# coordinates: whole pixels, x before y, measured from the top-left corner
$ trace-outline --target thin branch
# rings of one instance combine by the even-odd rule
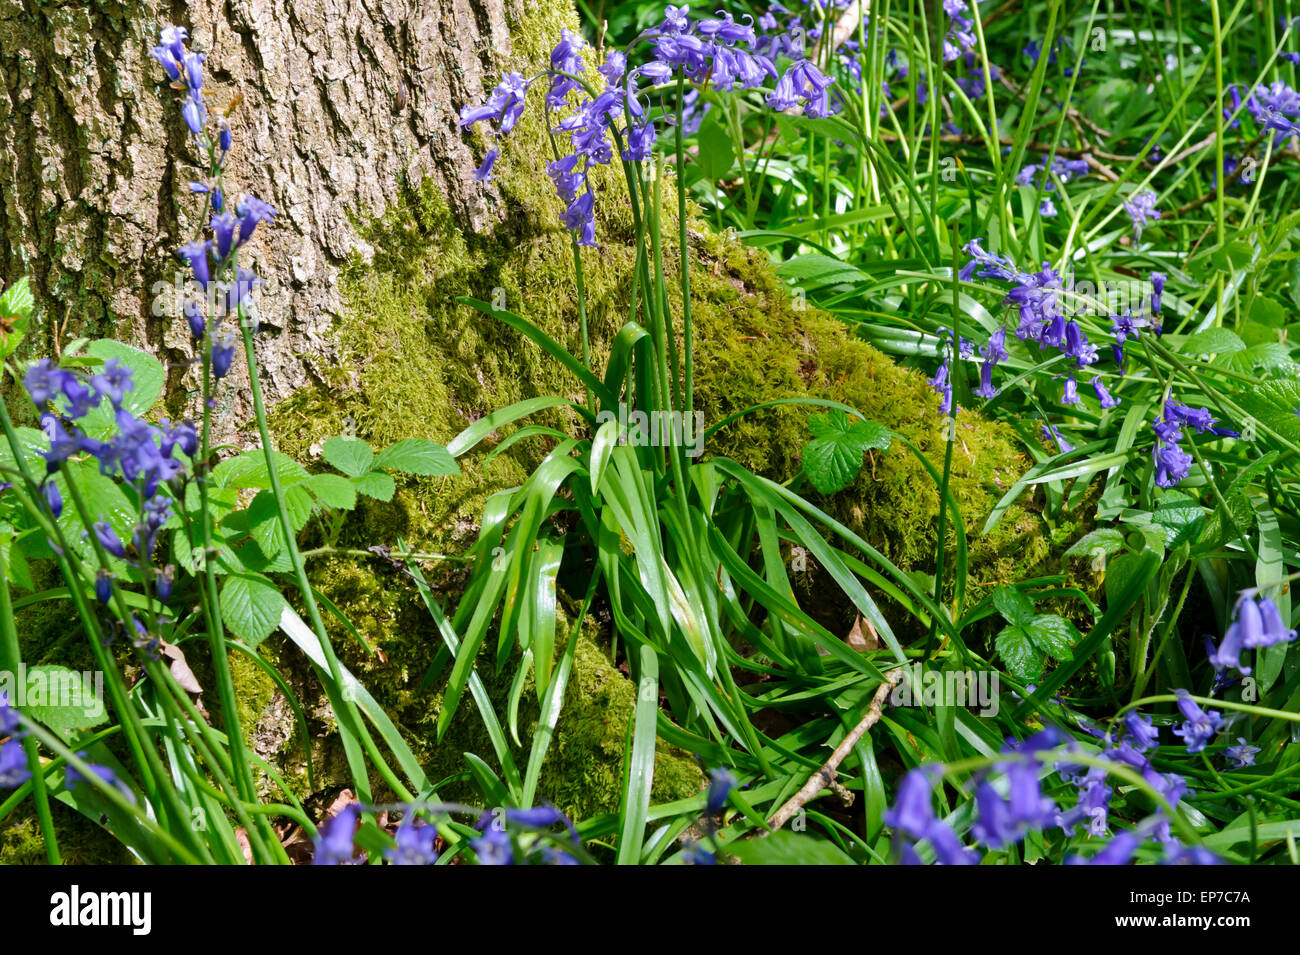
[[[817,797],[824,788],[831,788],[840,793],[842,797],[848,795],[850,804],[852,794],[836,784],[837,768],[864,734],[881,718],[885,699],[901,679],[903,672],[900,667],[890,672],[877,690],[864,717],[836,748],[828,760],[795,795],[790,798],[768,821],[771,832],[779,829],[797,813],[805,804]]]

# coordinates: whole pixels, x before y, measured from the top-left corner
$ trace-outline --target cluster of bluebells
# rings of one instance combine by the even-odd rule
[[[1067,313],[1066,299],[1073,286],[1047,264],[1038,272],[1021,271],[1010,258],[983,251],[979,240],[972,240],[963,249],[971,258],[958,275],[966,283],[977,277],[1007,282],[1013,286],[1002,303],[1016,310],[1018,322],[1013,331],[1018,341],[1038,343],[1040,350],[1056,349],[1072,361],[1064,377],[1060,403],[1067,407],[1080,404],[1079,373],[1100,363],[1101,354],[1078,321]],[[1193,459],[1179,444],[1188,425],[1200,433],[1209,432],[1220,437],[1237,437],[1237,431],[1218,427],[1206,408],[1195,409],[1169,398],[1152,427],[1157,439],[1154,450],[1157,484],[1172,488],[1188,475]],[[1166,275],[1153,271],[1149,276],[1151,295],[1143,297],[1136,315],[1132,309],[1110,315],[1113,340],[1109,350],[1120,379],[1126,372],[1126,343],[1140,339],[1145,330],[1161,333],[1161,316]],[[976,395],[988,399],[999,394],[992,377],[997,365],[1008,358],[1005,326],[996,330],[979,352],[983,359]],[[1112,394],[1103,378],[1095,374],[1087,383],[1102,410],[1118,407],[1120,399]],[[940,391],[942,406],[950,404],[951,387],[945,362],[933,384]],[[1072,449],[1052,427],[1047,435],[1057,442],[1062,452]],[[1033,177],[1036,167],[1027,167]]]
[[[609,49],[604,63],[597,67],[599,92],[585,83],[584,40],[566,29],[551,53],[549,69],[530,80],[517,73],[506,74],[483,104],[463,107],[458,121],[463,129],[485,123],[493,137],[507,137],[521,119],[532,84],[546,78],[545,104],[552,134],[568,140],[566,154],[548,165],[548,173],[565,208],[561,219],[580,245],[595,246],[595,198],[589,176],[592,169],[614,162],[616,146],[624,162],[642,162],[651,159],[659,131],[643,100],[643,94],[681,79],[693,88],[707,84],[721,90],[754,90],[774,81],[766,100],[773,109],[786,110],[801,106],[807,116],[828,116],[836,109],[831,93],[832,80],[798,51],[776,51],[760,41],[751,22],[739,22],[723,11],[713,18],[692,19],[686,7],[668,6],[662,23],[640,35],[634,44],[648,44],[648,59],[643,65],[629,69],[627,52]],[[500,150],[494,144],[475,173],[479,181],[489,181]],[[798,58],[781,74],[772,54],[789,52]]]
[[[1242,652],[1294,641],[1297,637],[1297,631],[1287,626],[1276,603],[1270,598],[1247,593],[1239,599],[1236,609],[1236,618],[1229,627],[1218,647],[1208,645],[1209,661],[1222,682],[1233,672],[1244,676],[1251,675],[1252,669],[1241,661]]]
[[[1217,436],[1237,437],[1238,433],[1230,429],[1214,427],[1217,419],[1211,417],[1207,408],[1192,408],[1172,399],[1164,401],[1162,413],[1152,424],[1157,440],[1154,450],[1155,480],[1158,486],[1169,488],[1176,485],[1187,476],[1194,461],[1193,456],[1185,451],[1180,443],[1184,435],[1184,427],[1191,427],[1198,433],[1211,433]]]
[[[1245,106],[1261,132],[1274,132],[1274,149],[1280,149],[1288,138],[1300,134],[1300,94],[1279,79],[1268,85],[1257,86],[1246,99]],[[1234,101],[1239,102],[1240,94],[1233,88]]]
[[[977,865],[982,858],[977,846],[999,851],[1016,845],[1030,833],[1059,828],[1068,838],[1084,826],[1088,836],[1107,840],[1100,851],[1088,858],[1078,855],[1066,859],[1067,864],[1126,864],[1141,845],[1151,839],[1163,847],[1166,863],[1213,864],[1219,860],[1203,849],[1185,847],[1172,837],[1169,818],[1159,811],[1131,829],[1112,833],[1109,817],[1114,788],[1106,783],[1110,772],[1104,765],[1081,766],[1070,761],[1069,753],[1078,745],[1060,730],[1048,727],[1022,742],[1008,740],[991,772],[980,774],[974,781],[975,816],[969,835],[975,846],[966,845],[949,824],[937,816],[933,807],[933,785],[942,772],[941,764],[931,764],[909,771],[900,783],[894,805],[884,814],[884,821],[894,830],[896,850],[903,864],[922,864],[916,843],[928,842],[939,865]],[[1084,729],[1103,741],[1099,758],[1110,764],[1128,766],[1141,774],[1147,783],[1174,808],[1190,792],[1182,775],[1157,772],[1146,754],[1158,745],[1158,729],[1136,710],[1126,715],[1121,739],[1115,744],[1108,735],[1085,725]],[[1217,713],[1204,714],[1190,698],[1179,699],[1187,722],[1173,731],[1187,739],[1189,753],[1223,726]],[[1042,790],[1043,766],[1051,762],[1074,796],[1063,808]],[[1241,751],[1255,748],[1242,746],[1228,757],[1241,758]]]
[[[509,809],[482,812],[474,828],[480,834],[468,843],[478,865],[510,865],[519,864],[580,865],[576,855],[559,846],[565,842],[576,848],[580,844],[578,835],[570,820],[555,807],[544,806],[527,809]],[[384,851],[383,858],[391,865],[435,865],[440,858],[438,828],[424,818],[424,814],[461,811],[461,806],[404,806],[402,820],[393,833],[394,845]],[[315,838],[314,865],[346,865],[367,863],[366,853],[357,851],[355,837],[365,807],[353,802],[322,824]],[[521,833],[540,834],[543,838],[523,841]],[[562,824],[568,833],[563,837],[551,830]]]
[[[1068,183],[1089,174],[1090,168],[1087,156],[1076,159],[1057,157],[1049,164],[1026,164],[1018,173],[1015,180],[1018,185],[1031,187],[1044,192],[1055,191],[1057,181]],[[1054,217],[1058,212],[1050,196],[1044,195],[1039,206],[1040,215],[1044,218]]]
[[[180,246],[178,256],[187,263],[203,300],[215,306],[206,310],[193,300],[185,303],[184,314],[195,342],[211,341],[212,376],[219,379],[229,373],[235,349],[233,333],[220,333],[221,318],[250,312],[252,289],[261,282],[253,271],[238,264],[238,250],[250,240],[259,224],[275,218],[275,208],[255,196],[244,196],[229,210],[222,186],[224,166],[233,144],[229,123],[223,118],[216,130],[203,96],[203,53],[186,50],[187,29],[168,25],[161,30],[160,43],[151,51],[174,87],[186,93],[180,112],[200,154],[206,157],[206,181],[191,181],[190,188],[193,193],[206,195],[212,212],[206,236]]]
[[[131,371],[112,358],[86,381],[72,371],[57,367],[47,358],[30,365],[22,382],[37,411],[50,448],[42,453],[47,469],[41,483],[43,499],[55,521],[61,516],[65,504],[54,477],[68,459],[86,454],[96,461],[102,475],[120,478],[134,490],[140,502],[140,519],[125,542],[107,520],[99,520],[89,529],[96,541],[109,555],[144,568],[152,562],[159,532],[171,516],[172,498],[167,492],[185,479],[189,469],[176,452],[192,459],[199,449],[196,431],[190,422],[174,423],[163,417],[156,426],[135,416],[123,403],[133,387]],[[79,424],[105,401],[110,404],[116,428],[107,441],[84,434]],[[169,598],[174,571],[170,565],[152,577],[154,595],[163,602]],[[113,579],[102,570],[96,578],[95,592],[101,604],[107,605],[112,597]],[[132,639],[148,642],[143,626],[134,617]]]

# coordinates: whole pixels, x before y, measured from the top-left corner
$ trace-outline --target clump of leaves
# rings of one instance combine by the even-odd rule
[[[1060,661],[1069,660],[1080,637],[1079,631],[1069,621],[1055,614],[1036,614],[1033,600],[1014,587],[1002,586],[993,595],[994,606],[1008,624],[995,637],[996,649],[1009,673],[1019,679],[1029,682],[1041,679],[1047,657]]]

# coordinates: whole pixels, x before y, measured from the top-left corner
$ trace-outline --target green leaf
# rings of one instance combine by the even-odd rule
[[[278,511],[273,493],[267,489],[258,493],[247,510],[247,517],[250,523],[250,532],[262,553],[268,558],[274,559],[277,555],[287,552],[288,543],[280,523]],[[283,488],[285,507],[293,533],[301,530],[311,516],[312,498],[302,486]]]
[[[703,176],[711,185],[715,184],[729,172],[735,160],[734,144],[731,136],[714,117],[715,113],[710,113],[701,125],[697,136],[699,145],[697,160]]]
[[[421,438],[411,438],[396,443],[380,452],[374,463],[374,468],[386,468],[422,476],[454,476],[460,473],[458,465],[445,447],[430,440]]]
[[[4,674],[0,679],[0,691],[5,691],[11,701],[19,701],[23,714],[66,738],[73,730],[92,728],[106,722],[107,714],[102,697],[102,682],[98,685],[83,678],[82,674],[62,666],[41,665],[28,667],[25,672],[27,684],[20,689],[15,683],[17,674]]]
[[[737,858],[745,865],[853,865],[853,860],[831,842],[779,829],[764,837],[734,841],[725,847],[725,852]]]
[[[28,279],[24,276],[6,290],[0,297],[0,360],[9,357],[24,338],[29,326],[34,304]]]
[[[119,365],[131,370],[132,388],[124,394],[123,407],[137,417],[146,415],[159,399],[165,386],[165,371],[163,365],[152,355],[126,344],[110,340],[94,340],[86,349],[88,355],[105,362],[115,358]],[[80,421],[80,425],[87,435],[102,441],[117,430],[114,412],[110,402],[102,401]]]
[[[1236,395],[1236,400],[1251,417],[1288,440],[1300,442],[1300,383],[1293,379],[1280,379],[1260,382]],[[1244,436],[1248,422],[1242,421],[1240,425]]]
[[[356,478],[364,476],[371,469],[374,459],[373,451],[365,441],[357,438],[340,436],[327,439],[323,446],[323,455],[326,461],[338,470],[351,477]]]
[[[995,639],[995,646],[1007,670],[1018,679],[1027,682],[1036,681],[1042,677],[1043,669],[1043,656],[1024,629],[1019,626],[1011,625],[999,632]]]
[[[1098,552],[1108,555],[1117,551],[1124,546],[1124,534],[1118,530],[1111,528],[1100,528],[1089,533],[1074,543],[1064,554],[1068,557],[1084,557],[1093,556]]]
[[[1033,601],[1014,587],[1003,586],[996,589],[992,597],[994,605],[998,611],[1010,624],[1024,626],[1034,617],[1034,608]]]
[[[384,502],[391,501],[395,492],[395,483],[393,478],[385,472],[372,470],[369,474],[353,479],[357,492]]]
[[[1172,548],[1186,540],[1194,539],[1203,525],[1206,513],[1204,508],[1194,499],[1180,492],[1167,492],[1159,501],[1156,509],[1151,516],[1152,521],[1166,529],[1165,547]]]
[[[860,420],[850,424],[847,416],[841,409],[832,409],[827,415],[813,415],[809,421],[810,430],[816,438],[803,448],[803,468],[813,486],[822,494],[830,494],[844,489],[855,479],[862,464],[862,455],[869,449],[887,450],[891,442],[891,434],[887,428],[875,422]]]
[[[266,578],[260,575],[238,574],[227,578],[219,599],[223,621],[233,634],[255,647],[274,631],[278,625],[283,611],[287,604],[279,590]]]
[[[1207,354],[1223,355],[1246,350],[1246,343],[1233,331],[1223,328],[1209,328],[1190,336],[1183,344],[1179,350],[1184,354],[1192,356]]]
[[[1070,658],[1080,635],[1072,623],[1057,615],[1040,615],[1032,618],[1025,630],[1032,643],[1042,652],[1058,660],[1065,660]]]
[[[1256,376],[1264,372],[1271,372],[1279,370],[1288,371],[1294,367],[1290,348],[1279,343],[1253,344],[1241,351],[1219,357],[1214,360],[1213,364],[1247,376]]]
[[[265,458],[265,452],[261,449],[254,449],[219,463],[213,470],[213,481],[218,488],[269,489],[271,485]],[[273,451],[272,455],[281,486],[285,488],[305,482],[310,476],[306,469],[282,452]]]
[[[310,477],[306,485],[308,489],[324,506],[338,510],[352,510],[356,507],[357,489],[349,478],[332,474],[315,474]]]

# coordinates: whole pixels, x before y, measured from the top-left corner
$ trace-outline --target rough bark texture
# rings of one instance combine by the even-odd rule
[[[393,204],[403,183],[433,179],[464,230],[482,230],[492,217],[472,173],[476,163],[455,124],[458,107],[482,96],[484,75],[510,53],[511,25],[523,12],[512,0],[219,0],[53,3],[36,0],[0,0],[0,280],[30,274],[46,320],[33,347],[47,352],[70,331],[86,331],[149,344],[173,364],[173,386],[188,384],[184,367],[192,352],[183,324],[159,315],[175,297],[165,292],[183,274],[168,256],[194,233],[199,208],[187,190],[198,156],[180,121],[178,96],[149,54],[161,22],[188,25],[194,49],[206,51],[206,88],[210,110],[219,111],[238,93],[245,99],[230,119],[236,143],[228,169],[228,193],[255,193],[279,210],[272,238],[250,244],[251,266],[268,280],[258,296],[265,328],[257,347],[269,400],[284,398],[333,361],[329,327],[341,308],[338,268],[353,250],[368,252],[353,223],[371,219]],[[235,407],[235,420],[246,418],[247,408]]]

